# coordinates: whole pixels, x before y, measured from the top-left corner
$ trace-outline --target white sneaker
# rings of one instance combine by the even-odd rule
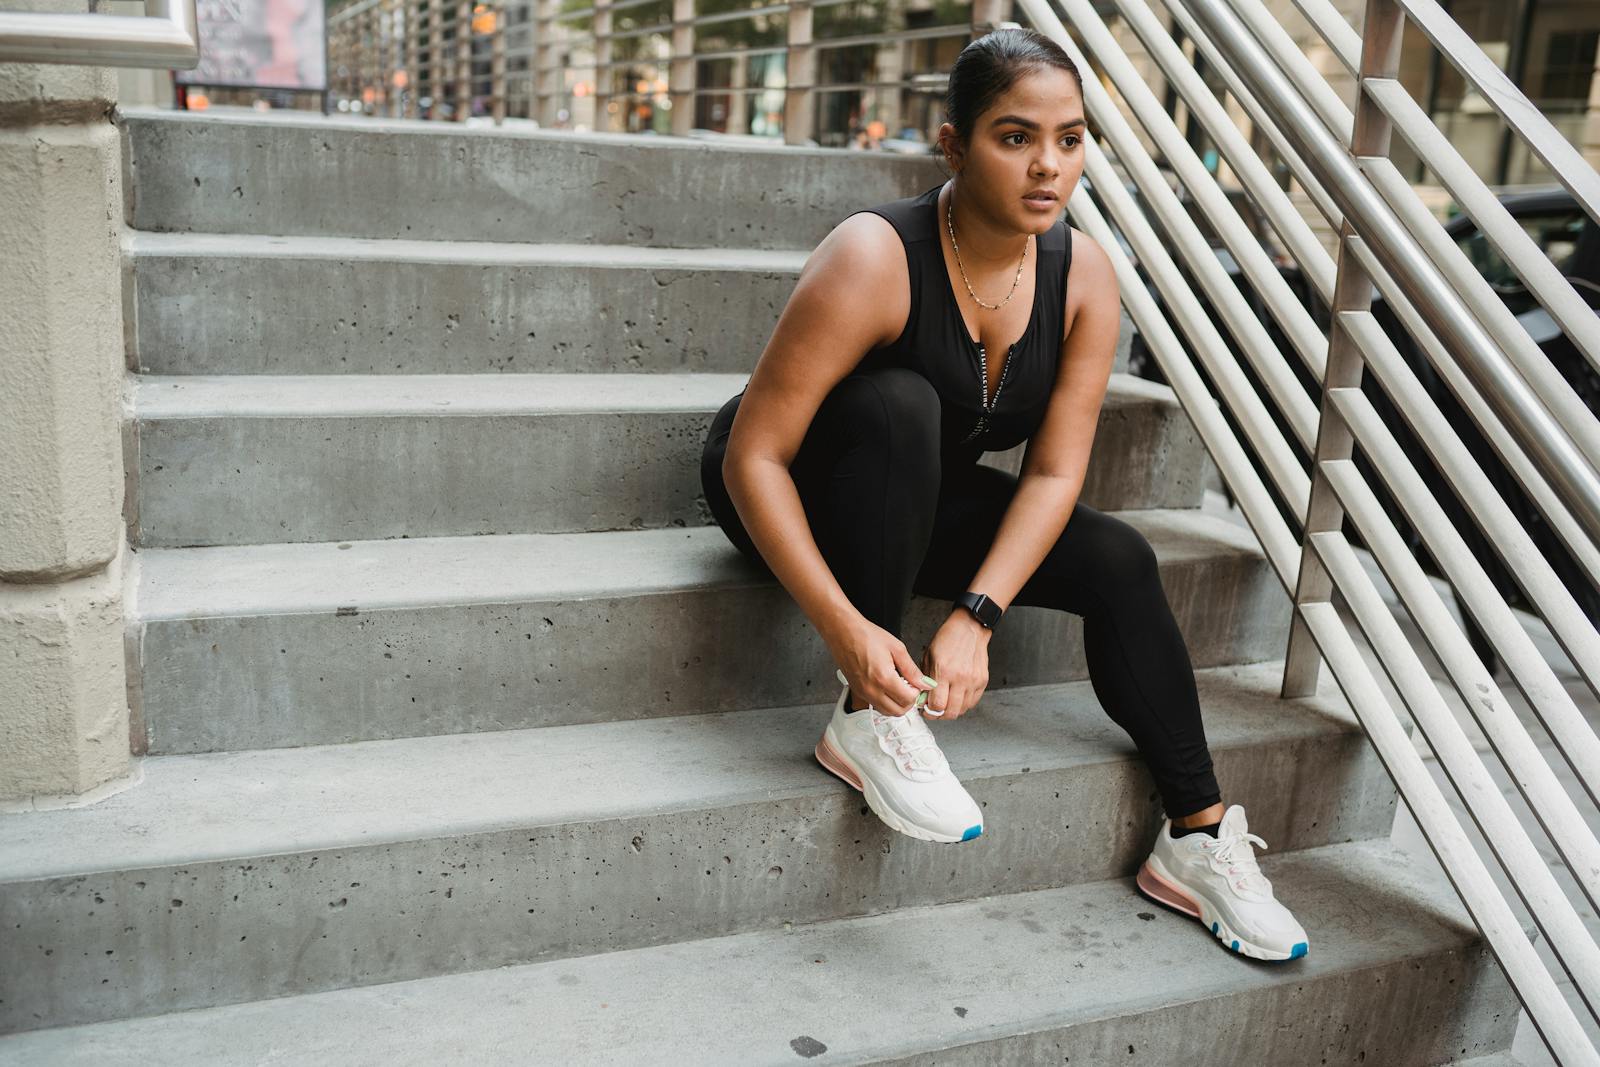
[[[841,671],[836,674],[845,687],[814,753],[823,766],[863,793],[869,808],[893,829],[918,839],[951,843],[977,838],[984,830],[981,809],[955,777],[921,714],[915,711],[900,717],[885,715],[871,707],[853,712],[847,708],[848,683]]]
[[[1139,871],[1135,882],[1142,895],[1197,919],[1234,952],[1261,960],[1288,960],[1306,956],[1309,946],[1306,932],[1284,905],[1274,899],[1271,884],[1258,867],[1250,842],[1267,847],[1259,836],[1248,833],[1244,808],[1237,804],[1227,807],[1215,837],[1202,832],[1171,838],[1171,819],[1165,819],[1152,852]]]

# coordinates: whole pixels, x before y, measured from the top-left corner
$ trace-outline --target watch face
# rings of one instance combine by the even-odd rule
[[[969,609],[979,622],[987,628],[993,628],[994,624],[999,620],[1001,613],[997,605],[984,594],[974,594],[969,592],[963,595],[960,602]]]

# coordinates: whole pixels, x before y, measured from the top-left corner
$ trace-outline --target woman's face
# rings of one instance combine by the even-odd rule
[[[1036,234],[1045,232],[1056,222],[1084,167],[1084,114],[1081,94],[1073,75],[1056,67],[1042,67],[1017,79],[975,122],[963,149],[954,139],[954,128],[947,123],[940,131],[942,138],[948,136],[959,171],[961,186],[994,225]]]

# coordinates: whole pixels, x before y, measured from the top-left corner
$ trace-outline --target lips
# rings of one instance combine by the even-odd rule
[[[1059,199],[1053,190],[1034,190],[1024,196],[1025,200],[1040,202],[1055,202]]]

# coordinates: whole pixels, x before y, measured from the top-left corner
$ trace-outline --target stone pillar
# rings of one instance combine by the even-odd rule
[[[110,115],[116,99],[116,72],[101,68],[0,63],[0,255],[0,641],[0,808],[85,793],[129,773],[130,747],[122,609],[123,532],[120,391],[124,373],[119,239],[122,215],[120,138]],[[25,0],[30,10],[85,11],[83,1]]]

